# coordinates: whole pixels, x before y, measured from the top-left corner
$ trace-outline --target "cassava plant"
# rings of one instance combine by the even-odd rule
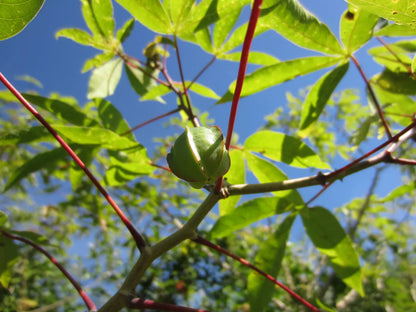
[[[0,298],[2,311],[96,311],[105,312],[142,310],[179,311],[411,311],[416,305],[416,280],[414,220],[415,188],[415,97],[416,5],[406,1],[370,0],[348,0],[339,19],[339,36],[296,0],[115,0],[81,0],[82,15],[89,30],[67,28],[57,31],[56,38],[66,38],[101,52],[85,62],[82,71],[91,72],[86,103],[56,93],[46,96],[32,90],[24,93],[2,72],[0,78],[6,89],[0,92],[0,162],[2,197],[0,204]],[[44,0],[0,2],[0,40],[18,34],[36,16]],[[168,102],[162,114],[149,116],[143,107],[140,124],[129,126],[130,116],[117,109],[117,91],[123,73],[139,100],[151,104]],[[239,118],[239,101],[248,99],[254,116],[264,100],[274,104],[262,127],[239,141],[234,132],[235,124],[249,125],[250,121]],[[306,56],[279,61],[284,45],[271,54],[258,50],[255,40],[278,33]],[[235,79],[221,97],[214,90],[226,86],[202,84],[203,78],[217,63],[235,63]],[[192,76],[187,73],[184,49],[198,47],[210,60]],[[316,81],[294,95],[288,91],[285,100],[276,86],[312,74]],[[365,192],[351,195],[349,201],[336,208],[325,196],[350,194],[351,181],[356,175]],[[366,50],[379,70],[370,78],[358,55]],[[131,18],[116,30],[115,7],[126,10]],[[167,135],[154,134],[145,128],[166,121]],[[211,114],[193,98],[206,97],[216,108]],[[391,185],[389,178],[393,171],[401,173],[402,185]],[[129,39],[144,47],[141,54],[126,48]],[[220,120],[226,115],[229,126],[222,130],[212,118]],[[144,134],[152,139],[140,144],[134,133]],[[155,40],[143,42],[141,34],[150,32]],[[377,191],[382,182],[390,188],[386,195]],[[357,75],[347,88],[343,87],[352,71]],[[274,92],[270,98],[263,97],[261,90]]]

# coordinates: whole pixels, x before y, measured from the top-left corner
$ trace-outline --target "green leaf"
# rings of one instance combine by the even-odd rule
[[[167,103],[160,97],[173,91],[168,87],[164,85],[160,84],[148,89],[150,90],[148,90],[140,99],[140,101],[152,100],[156,100],[160,99],[159,102],[163,103]]]
[[[407,25],[413,28],[416,28],[416,4],[414,1],[398,0],[346,0],[350,3],[358,7],[371,13],[392,21],[398,24],[402,24]]]
[[[123,61],[119,58],[117,58],[107,62],[103,65],[93,70],[89,83],[88,88],[88,99],[97,98],[104,98],[114,93],[115,89],[119,82],[121,77]]]
[[[4,235],[0,235],[0,254],[2,255],[0,258],[0,283],[2,287],[7,289],[8,286],[15,268],[14,266],[18,259],[19,255],[17,247],[13,241],[9,238],[5,237]]]
[[[4,213],[4,212],[0,210],[0,227],[2,227],[6,222],[8,218],[7,214]]]
[[[0,136],[0,146],[15,145],[27,143],[31,142],[46,141],[53,141],[54,139],[44,126],[32,126],[32,127],[14,131],[10,131],[3,136]]]
[[[246,0],[233,1],[225,0],[220,1],[214,1],[217,5],[217,14],[219,18],[216,22],[213,33],[213,43],[215,48],[220,49],[222,45],[229,36],[237,21],[244,6],[248,5],[251,2]]]
[[[120,134],[120,135],[130,130],[130,127],[120,112],[113,104],[106,100],[102,99],[95,99],[95,102],[98,109],[98,115],[104,128],[111,130],[116,133]],[[134,141],[134,137],[132,133],[130,133],[124,137],[126,137]]]
[[[231,149],[229,153],[231,161],[231,165],[229,171],[226,173],[225,178],[229,184],[241,184],[245,182],[245,169],[243,153],[240,149]],[[219,207],[220,215],[226,215],[235,208],[241,196],[231,196],[219,202]]]
[[[273,65],[279,62],[280,61],[276,58],[268,54],[261,52],[251,51],[249,55],[248,62],[248,63],[266,66]],[[233,53],[217,55],[217,58],[232,61],[239,62],[241,58],[241,52],[233,52]]]
[[[86,167],[89,167],[98,153],[99,152],[99,148],[95,146],[94,147],[90,146],[85,146],[85,145],[77,148],[76,152],[78,157],[82,160]],[[69,172],[69,180],[71,183],[73,190],[76,191],[78,190],[80,186],[82,187],[81,181],[86,175],[84,171],[74,162],[71,162],[71,166]]]
[[[416,41],[412,40],[405,40],[390,44],[389,44],[388,48],[384,46],[375,47],[368,50],[368,53],[373,56],[375,61],[384,66],[389,70],[393,72],[403,72],[408,73],[408,70],[411,65],[412,59],[410,55],[416,51]]]
[[[294,137],[277,132],[269,131],[259,131],[252,135],[245,141],[244,148],[247,150],[260,153],[266,157],[274,160],[283,162],[292,166],[303,168],[311,168],[309,167],[324,169],[330,169],[330,166],[322,161],[319,156],[308,147],[300,138]]]
[[[131,171],[136,173],[147,174],[153,172],[154,168],[150,165],[150,161],[147,156],[146,149],[139,143],[132,139],[134,136],[122,136],[108,129],[92,127],[90,128],[84,127],[53,125],[56,131],[64,137],[70,140],[74,143],[91,146],[99,146],[108,150],[112,160],[113,165],[115,164],[120,167],[124,167],[124,170]]]
[[[303,106],[302,111],[301,119],[299,128],[302,130],[306,129],[317,121],[325,106],[337,86],[344,76],[347,71],[349,67],[349,63],[344,63],[326,74],[316,82],[309,92]]]
[[[219,97],[213,90],[206,86],[198,83],[194,82],[189,90],[190,91],[194,92],[202,96],[214,99],[219,99]],[[191,82],[186,82],[186,85],[189,85],[190,83]]]
[[[269,161],[261,158],[249,152],[244,153],[248,165],[250,169],[259,182],[262,183],[276,182],[283,181],[289,178],[277,167]],[[271,193],[277,196],[285,196],[291,194],[294,203],[298,205],[303,204],[303,200],[297,190],[288,190],[286,191],[281,191],[273,192]]]
[[[58,161],[62,161],[66,155],[66,151],[62,148],[56,148],[56,149],[38,154],[24,163],[24,164],[15,170],[9,178],[6,185],[5,184],[4,192],[9,189],[24,178],[33,173],[42,169],[50,168],[55,165]]]
[[[31,83],[32,84],[40,88],[43,88],[43,86],[41,82],[35,78],[31,76],[27,75],[19,75],[21,76],[17,76],[16,79]]]
[[[393,37],[397,36],[398,37],[411,36],[415,36],[416,34],[416,30],[412,27],[408,25],[391,24],[381,29],[374,34],[377,36],[384,36]]]
[[[135,20],[133,19],[131,19],[127,21],[126,22],[117,32],[116,37],[120,43],[122,43],[129,37],[132,30],[133,29]]]
[[[314,208],[306,208],[301,211],[301,217],[307,233],[311,240],[319,251],[327,256],[336,274],[350,287],[356,290],[362,297],[364,294],[362,283],[359,259],[354,247],[349,237],[333,214],[325,208],[319,207]]]
[[[103,34],[98,23],[92,7],[92,0],[81,0],[82,6],[82,11],[84,19],[88,27],[92,33],[94,37],[98,38],[96,39],[102,38],[103,40]]]
[[[388,202],[393,200],[404,195],[408,194],[412,194],[412,192],[414,192],[416,186],[416,182],[410,182],[412,183],[402,185],[396,188],[390,192],[387,196],[382,199],[381,198],[381,202]]]
[[[97,123],[94,119],[90,118],[77,106],[61,100],[50,98],[43,97],[38,95],[28,94],[22,94],[26,99],[34,105],[48,111],[58,118],[69,123],[80,126],[87,126],[96,125]]]
[[[374,114],[367,117],[361,122],[360,127],[357,128],[351,136],[349,140],[349,141],[353,146],[357,146],[367,139],[367,138],[371,125],[378,123],[380,118],[379,118],[378,114]]]
[[[278,0],[265,0],[262,6],[262,13],[258,23],[259,28],[272,29],[294,43],[304,48],[313,50],[332,55],[342,55],[344,52],[336,37],[332,33],[326,24],[322,23],[295,0],[288,0],[284,1]]]
[[[221,53],[225,53],[229,51],[233,50],[242,44],[243,44],[246,35],[248,24],[249,23],[245,23],[237,28],[229,37],[229,38],[226,42],[221,48]],[[258,23],[254,33],[253,38],[268,30],[266,27],[261,27]]]
[[[70,140],[74,143],[85,145],[99,145],[103,148],[111,150],[144,150],[144,147],[139,143],[125,136],[121,136],[118,134],[110,130],[96,127],[86,127],[72,126],[56,125],[52,125],[55,130],[60,134]]]
[[[89,0],[91,4],[94,16],[97,23],[102,33],[105,37],[109,39],[113,37],[115,27],[115,23],[113,15],[113,8],[111,0]]]
[[[304,75],[338,63],[343,58],[335,57],[321,57],[308,57],[282,62],[261,68],[246,76],[244,82],[241,97],[247,96],[284,82],[292,79],[298,76]],[[229,89],[217,103],[224,103],[232,100],[233,94],[235,87],[235,81],[230,85]]]
[[[254,261],[257,267],[271,276],[276,278],[280,270],[291,228],[296,217],[296,214],[290,214],[280,225],[276,231],[270,235],[264,243],[260,247]],[[251,307],[250,311],[261,312],[267,307],[275,290],[275,285],[263,276],[252,270],[248,277],[248,291],[250,307]]]
[[[88,71],[95,67],[96,68],[101,66],[105,63],[111,60],[115,56],[114,52],[104,52],[106,53],[99,54],[90,59],[87,60],[84,64],[83,68],[81,72],[83,73]]]
[[[115,186],[122,185],[136,178],[140,175],[153,173],[153,168],[149,165],[147,165],[141,161],[137,161],[136,159],[139,159],[140,155],[134,154],[127,154],[122,152],[116,151],[110,151],[110,159],[111,161],[109,167],[106,171],[105,176],[105,180],[108,186]]]
[[[274,215],[284,213],[293,210],[295,206],[290,196],[285,196],[281,197],[266,197],[253,199],[244,203],[232,210],[227,214],[219,218],[210,231],[210,236],[213,238],[218,238],[227,236],[238,230],[248,226],[251,224]]]
[[[412,95],[416,94],[416,80],[407,73],[401,72],[395,73],[387,69],[385,69],[382,73],[372,78],[372,82],[383,89],[393,93]]]
[[[139,95],[142,96],[149,92],[153,88],[157,86],[157,84],[155,80],[151,78],[147,75],[143,73],[143,71],[138,69],[133,66],[126,64],[125,67],[126,72],[130,83],[135,92]],[[148,74],[157,77],[158,71],[148,68],[143,68]],[[162,103],[166,103],[161,97],[157,96],[154,99]]]
[[[41,8],[45,0],[5,0],[0,2],[0,40],[4,40],[13,36],[17,34],[23,30],[37,14]]]
[[[377,98],[379,99],[380,103],[386,103],[384,111],[391,119],[405,127],[409,124],[409,117],[407,116],[412,116],[415,111],[416,102],[411,95],[407,95],[399,93],[393,93],[374,85],[373,88],[376,93]],[[401,112],[398,116],[397,112]]]
[[[373,28],[378,23],[379,17],[366,11],[364,11],[352,6],[349,6],[349,10],[345,11],[341,18],[340,27],[340,36],[343,43],[348,53],[351,54],[357,50],[369,40],[373,37]]]
[[[182,28],[184,24],[188,19],[192,19],[192,16],[190,16],[192,7],[193,7],[195,0],[164,0],[163,5],[169,16],[172,24],[172,34],[178,34],[182,32]],[[186,31],[190,31],[187,28]]]
[[[62,29],[58,31],[55,35],[56,38],[63,37],[74,41],[80,44],[90,46],[97,47],[101,47],[104,45],[103,44],[102,40],[97,40],[97,38],[93,37],[87,32],[83,30],[75,28],[65,28],[67,29]]]
[[[162,4],[160,0],[116,0],[120,5],[130,12],[131,15],[142,24],[153,31],[158,33],[167,34],[171,34],[171,25],[169,17],[165,9]]]

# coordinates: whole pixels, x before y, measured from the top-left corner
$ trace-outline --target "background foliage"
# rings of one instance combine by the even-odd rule
[[[253,49],[249,57],[249,73],[245,76],[241,97],[248,100],[254,114],[264,91],[303,75],[317,73],[315,82],[293,94],[289,92],[270,115],[265,116],[263,127],[240,140],[235,135],[230,152],[232,166],[226,177],[225,189],[231,195],[219,202],[198,228],[198,234],[256,265],[323,310],[352,311],[412,311],[415,307],[415,237],[414,210],[415,193],[414,148],[412,127],[396,142],[390,138],[412,123],[415,104],[415,6],[405,1],[349,1],[340,17],[340,31],[338,35],[295,0],[264,0],[254,36],[261,38],[275,32],[297,46],[305,56],[282,60],[278,52],[271,54]],[[198,307],[213,311],[299,311],[305,308],[268,280],[241,264],[196,241],[185,240],[175,247],[161,244],[197,214],[212,187],[199,191],[173,176],[166,168],[166,153],[185,126],[211,125],[228,114],[236,82],[229,81],[229,86],[206,85],[199,81],[212,62],[239,62],[246,31],[250,1],[133,0],[81,0],[86,29],[68,28],[59,30],[55,35],[95,49],[99,53],[83,63],[82,72],[90,72],[86,104],[68,95],[38,93],[40,82],[30,77],[22,77],[34,85],[23,95],[68,143],[119,205],[150,246],[165,246],[161,254],[146,271],[129,295],[176,305]],[[137,261],[146,257],[138,254],[135,242],[94,185],[43,126],[21,108],[16,98],[5,90],[0,92],[0,174],[1,201],[0,224],[4,231],[28,239],[47,250],[80,282],[99,308],[120,289]],[[50,261],[32,247],[2,235],[0,249],[0,297],[4,311],[85,311],[85,306],[67,280]],[[146,143],[136,139],[133,130],[146,125],[131,126],[112,100],[124,74],[143,105],[166,104],[165,112],[155,119],[165,118],[166,136],[146,132]],[[16,34],[30,22],[42,5],[42,1],[32,1],[23,9],[10,9],[20,1],[0,4],[0,38],[5,39]],[[364,196],[351,194],[349,202],[337,207],[314,197],[321,189],[334,195],[348,192],[350,174],[358,175],[369,184]],[[182,75],[188,59],[181,58],[181,48],[189,43],[196,46],[213,59],[193,76]],[[140,30],[138,23],[155,33],[154,41],[145,43],[142,53],[126,51],[123,47],[133,33]],[[385,182],[394,165],[400,172],[402,183],[383,196],[376,192],[377,186]],[[354,56],[365,49],[378,66],[378,72],[371,77],[365,77],[366,65]],[[113,6],[122,6],[132,18],[119,27],[113,16]],[[362,73],[354,88],[340,88],[346,76],[357,69]],[[383,143],[387,145],[367,160],[357,163],[353,161]],[[198,102],[202,96],[215,106],[214,114]],[[320,184],[324,186],[307,192],[302,188]],[[237,123],[250,124],[237,116]],[[346,164],[346,170],[335,171]]]

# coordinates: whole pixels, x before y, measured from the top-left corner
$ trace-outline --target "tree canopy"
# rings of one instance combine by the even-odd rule
[[[45,94],[35,72],[19,77],[31,86],[25,90],[15,88],[14,78],[0,73],[4,87],[0,92],[0,190],[0,296],[2,311],[122,311],[144,310],[175,311],[412,311],[416,305],[415,216],[415,167],[416,5],[407,1],[361,0],[338,1],[346,8],[339,18],[339,34],[297,0],[162,0],[80,0],[85,28],[62,28],[55,33],[59,43],[68,39],[97,53],[79,65],[83,74],[89,74],[86,98],[53,93]],[[43,0],[0,2],[0,40],[18,36],[42,10]],[[265,101],[273,105],[259,129],[251,129],[250,118],[257,118]],[[129,89],[141,103],[130,103],[131,110],[121,109],[119,94]],[[285,40],[283,45],[271,53],[264,41]],[[234,125],[251,130],[250,135],[238,137]],[[287,83],[300,80],[296,92],[285,90]],[[132,113],[139,110],[141,123],[130,125]],[[129,17],[120,23],[115,12],[122,9]],[[297,49],[295,57],[284,57],[284,49]],[[248,118],[239,118],[241,109],[249,109]],[[215,67],[214,80],[203,79]],[[151,108],[158,105],[161,113],[152,116]],[[348,199],[344,204],[335,204],[337,196]],[[364,62],[360,59],[363,52],[371,56]],[[310,75],[312,83],[300,84]],[[392,182],[394,176],[400,178],[400,184]]]

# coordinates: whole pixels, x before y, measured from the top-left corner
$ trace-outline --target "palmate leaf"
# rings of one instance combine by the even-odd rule
[[[265,0],[263,4],[261,17],[259,20],[259,28],[271,29],[277,32],[292,42],[304,48],[313,50],[332,55],[343,55],[344,51],[336,38],[325,24],[320,21],[303,7],[296,0]]]
[[[326,74],[315,83],[309,92],[306,98],[302,111],[301,119],[299,128],[303,130],[307,128],[311,125],[317,121],[327,102],[330,98],[335,89],[344,76],[348,69],[350,63],[345,63],[335,68],[335,69],[330,72]]]
[[[369,40],[373,37],[373,28],[378,23],[379,17],[366,11],[358,9],[355,7],[350,5],[348,10],[341,16],[340,29],[340,36],[344,46],[349,54],[350,54],[357,50]]]
[[[172,26],[172,33],[176,34],[181,32],[181,27],[184,21],[188,20],[191,12],[190,12],[195,2],[194,0],[163,0],[163,6],[167,12],[169,16]]]
[[[306,208],[301,211],[301,215],[304,226],[309,237],[319,251],[327,256],[336,274],[350,287],[356,290],[362,297],[364,294],[363,285],[362,285],[360,265],[357,253],[349,237],[333,214],[325,208],[319,207],[314,208]]]
[[[263,67],[246,76],[244,82],[241,97],[247,96],[292,79],[298,76],[304,75],[333,65],[345,58],[343,57],[321,57],[308,57],[282,62],[272,65]],[[217,103],[219,104],[228,102],[232,100],[235,87],[235,81],[230,86],[228,90]]]
[[[41,8],[45,0],[6,0],[0,2],[0,40],[4,40],[13,36],[17,34],[23,30],[37,14]]]
[[[285,253],[286,246],[289,236],[291,228],[296,217],[296,214],[290,214],[279,226],[275,232],[271,234],[261,246],[256,256],[254,261],[257,267],[271,276],[276,277],[281,267],[281,263]],[[267,307],[276,288],[274,284],[263,276],[252,270],[248,277],[248,291],[250,307],[250,311],[257,312],[262,312]]]
[[[398,0],[394,1],[390,0],[346,0],[350,3],[358,7],[371,13],[392,21],[398,24],[408,25],[416,30],[416,4],[414,1],[402,0]]]
[[[244,145],[244,149],[259,153],[266,157],[274,160],[283,162],[289,165],[301,168],[311,168],[309,167],[324,169],[330,169],[330,166],[321,160],[319,156],[311,149],[299,138],[287,135],[282,133],[270,131],[260,131],[247,138]]]

